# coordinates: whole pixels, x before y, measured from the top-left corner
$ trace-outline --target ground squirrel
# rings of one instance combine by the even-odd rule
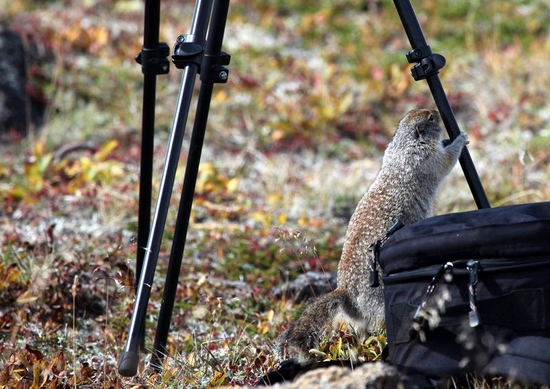
[[[393,138],[385,152],[380,170],[373,182],[358,204],[349,222],[338,270],[337,289],[311,301],[299,317],[278,339],[277,350],[282,358],[298,350],[300,359],[307,358],[309,350],[316,347],[321,336],[328,326],[342,319],[359,333],[370,332],[384,328],[384,296],[382,287],[374,288],[368,287],[371,258],[368,247],[383,235],[398,219],[406,225],[431,216],[438,187],[454,166],[463,148],[468,142],[467,135],[462,131],[455,140],[443,140],[439,114],[436,110],[420,109],[409,112],[400,122]]]

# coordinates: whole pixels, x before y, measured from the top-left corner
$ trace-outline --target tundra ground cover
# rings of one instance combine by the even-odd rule
[[[240,0],[232,3],[223,49],[232,55],[228,85],[216,86],[175,309],[165,369],[160,375],[143,366],[137,378],[125,379],[115,373],[132,309],[141,117],[141,72],[133,58],[142,45],[142,2],[93,0],[81,2],[27,0],[5,3],[0,21],[25,37],[29,50],[29,84],[42,92],[49,104],[45,125],[25,139],[0,146],[0,245],[0,336],[1,384],[23,387],[86,386],[117,387],[198,387],[251,384],[261,375],[277,366],[271,343],[297,312],[291,296],[274,297],[272,289],[308,270],[335,271],[349,215],[376,172],[383,149],[400,117],[411,108],[434,105],[425,84],[413,82],[404,55],[410,48],[392,4],[376,1],[307,2],[264,0]],[[545,1],[462,2],[425,0],[414,3],[429,43],[449,61],[441,76],[460,124],[470,137],[470,151],[493,206],[550,199],[548,184],[550,146],[548,5]],[[155,153],[155,188],[159,178],[181,73],[173,67],[169,75],[159,77]],[[151,346],[171,243],[175,238],[173,230],[189,138],[188,129],[147,320],[146,343]],[[172,45],[177,35],[188,31],[193,5],[163,1],[161,39]],[[475,207],[458,168],[443,187],[436,213],[454,212]]]

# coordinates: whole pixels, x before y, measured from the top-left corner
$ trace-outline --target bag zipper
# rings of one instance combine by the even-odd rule
[[[532,267],[539,269],[547,267],[550,267],[550,257],[543,257],[525,261],[519,261],[516,259],[487,259],[477,260],[482,268],[484,273],[501,272],[505,272],[518,269],[525,269]],[[397,273],[389,274],[384,274],[383,278],[389,280],[393,283],[403,280],[432,277],[443,264],[437,264],[412,270],[405,270]],[[461,270],[467,270],[467,263],[472,259],[464,259],[451,262],[454,268],[460,271],[456,275],[461,275]],[[465,272],[462,274],[469,274],[469,272]]]

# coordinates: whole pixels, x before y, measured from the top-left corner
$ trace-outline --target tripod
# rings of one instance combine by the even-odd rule
[[[144,76],[143,98],[142,147],[139,204],[137,268],[138,279],[134,307],[128,333],[128,337],[119,362],[119,373],[124,376],[136,375],[139,358],[139,348],[144,349],[143,340],[146,313],[166,220],[184,133],[190,107],[196,76],[200,74],[201,85],[196,110],[182,192],[180,200],[174,235],[180,237],[172,245],[166,280],[153,349],[151,366],[159,371],[162,367],[188,227],[213,87],[214,83],[223,83],[227,81],[229,73],[225,66],[229,64],[231,58],[221,48],[230,0],[196,0],[190,34],[178,36],[173,50],[172,59],[177,68],[183,69],[183,73],[156,204],[152,220],[150,219],[152,163],[154,132],[154,115],[156,75],[168,73],[169,67],[168,57],[169,49],[166,43],[158,43],[160,10],[160,0],[146,0],[144,40],[142,51],[136,58],[141,65]],[[438,77],[439,70],[444,66],[445,60],[441,55],[433,54],[425,39],[409,0],[393,0],[414,50],[406,55],[410,63],[418,63],[411,69],[415,80],[426,79],[451,139],[456,137],[460,131],[454,115]],[[464,148],[460,162],[478,208],[489,208],[488,201],[468,151]]]
[[[433,54],[432,51],[425,38],[410,0],[394,0],[394,4],[396,8],[410,43],[413,50],[406,54],[407,59],[409,63],[417,63],[411,69],[412,76],[416,81],[425,79],[427,82],[442,119],[451,139],[453,139],[459,135],[460,130],[453,112],[438,76],[439,71],[445,64],[445,58],[438,54]],[[459,161],[475,201],[478,208],[489,208],[490,206],[484,190],[470,155],[466,147],[462,151]]]
[[[227,83],[229,72],[224,66],[229,64],[230,56],[221,49],[230,0],[197,0],[189,35],[178,35],[173,51],[172,60],[177,68],[183,69],[182,77],[155,208],[150,230],[148,226],[150,209],[153,133],[156,74],[168,73],[167,44],[158,43],[160,0],[147,0],[145,10],[144,47],[136,59],[141,63],[144,76],[144,97],[142,153],[140,181],[140,195],[138,231],[138,259],[137,272],[140,276],[137,283],[136,299],[129,328],[127,341],[119,362],[119,373],[124,376],[132,376],[137,373],[140,343],[142,347],[146,312],[168,211],[196,77],[200,74],[201,85],[198,98],[182,192],[175,229],[175,236],[181,237],[172,246],[166,281],[153,350],[151,365],[157,369],[161,369],[181,265],[204,138],[214,83]]]

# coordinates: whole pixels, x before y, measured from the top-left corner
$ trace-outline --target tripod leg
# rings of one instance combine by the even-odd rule
[[[413,49],[413,53],[419,60],[422,59],[422,53],[427,51],[431,52],[425,38],[411,3],[409,0],[394,0],[394,3],[407,35]],[[437,71],[425,77],[440,114],[443,122],[451,138],[454,139],[460,132],[459,127],[438,75]],[[460,164],[475,201],[478,208],[490,208],[490,205],[472,160],[468,150],[465,146],[459,160]]]
[[[184,69],[171,132],[157,200],[145,253],[143,265],[137,289],[136,298],[128,333],[128,338],[119,363],[119,373],[124,376],[132,376],[136,374],[139,360],[138,349],[139,340],[144,330],[145,318],[163,233],[169,206],[183,138],[193,91],[194,84],[198,70],[198,65],[190,64]],[[212,5],[211,0],[199,0],[196,4],[190,35],[203,42],[205,38]]]
[[[157,325],[157,329],[151,362],[151,366],[159,371],[162,369],[162,362],[166,353],[166,346],[179,277],[192,206],[195,187],[205,133],[204,129],[198,129],[195,123],[190,144],[190,150],[184,179],[182,195],[180,201],[174,236],[178,238],[173,241],[167,273],[165,287]],[[212,85],[202,84],[199,97],[199,105],[201,100],[209,102],[212,92]],[[201,114],[197,108],[197,119]]]
[[[196,183],[213,89],[213,82],[203,75],[209,70],[205,69],[201,73],[202,82],[198,100],[195,120],[192,135],[190,142],[190,147],[183,185],[183,191],[180,201],[174,236],[179,237],[173,242],[159,317],[151,362],[151,366],[158,371],[162,370],[163,363],[176,293],[188,229]],[[228,12],[229,0],[214,0],[212,19],[208,35],[208,40],[205,52],[206,56],[219,56],[221,52],[221,46]]]
[[[465,146],[459,158],[460,164],[478,209],[490,208],[490,204],[487,197],[468,150]],[[449,102],[446,96],[440,80],[437,76],[427,80],[430,89],[442,118],[442,120],[451,137],[455,137],[461,132]]]
[[[151,217],[151,208],[152,186],[154,133],[155,115],[156,85],[157,72],[149,68],[150,64],[142,59],[143,84],[142,126],[140,166],[139,190],[138,221],[136,264],[136,293],[142,268],[149,232]],[[160,0],[147,0],[145,4],[144,21],[144,42],[142,52],[158,50],[159,44],[160,12]],[[144,338],[141,334],[141,347],[144,347]]]

